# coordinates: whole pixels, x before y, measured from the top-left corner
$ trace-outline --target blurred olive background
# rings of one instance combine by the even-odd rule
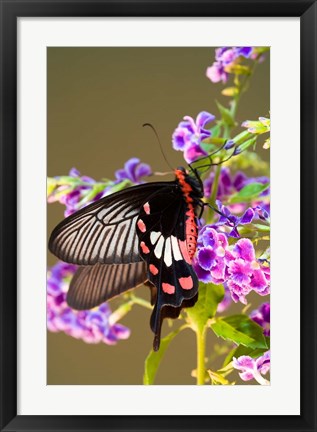
[[[161,154],[156,138],[150,129],[141,127],[143,123],[150,122],[157,128],[166,155],[172,166],[184,165],[182,153],[173,151],[171,144],[171,135],[184,115],[195,117],[201,111],[206,110],[218,116],[215,99],[226,105],[229,99],[221,95],[222,84],[212,84],[205,76],[206,68],[214,61],[214,48],[47,48],[47,126],[48,155],[47,166],[48,176],[66,175],[73,166],[83,174],[98,179],[105,177],[114,179],[114,171],[124,166],[125,161],[131,157],[137,157],[151,165],[154,171],[169,171],[168,167]],[[149,327],[150,311],[136,306],[121,322],[132,330],[129,340],[118,342],[117,346],[108,346],[104,344],[90,345],[61,333],[47,333],[47,384],[142,384],[144,361],[152,345],[153,335]],[[190,373],[195,368],[196,356],[195,334],[190,330],[186,330],[175,338],[164,358],[157,375],[156,384],[196,384]],[[269,58],[267,54],[265,62],[258,66],[249,90],[242,98],[238,111],[237,120],[239,124],[244,120],[269,115]],[[48,235],[63,216],[64,207],[59,204],[50,204],[48,208]],[[248,298],[253,308],[268,299],[249,294]],[[210,335],[208,340],[207,353],[213,353],[213,346],[219,341]],[[139,288],[139,294],[149,300],[149,293],[146,288]],[[57,259],[48,252],[48,266],[54,264]],[[113,300],[109,303],[114,310],[119,301]],[[166,334],[168,325],[164,321],[162,335]],[[241,311],[241,305],[233,307]]]

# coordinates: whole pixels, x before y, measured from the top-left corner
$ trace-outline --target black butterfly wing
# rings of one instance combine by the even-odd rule
[[[186,246],[186,214],[187,206],[184,198],[179,188],[171,186],[169,189],[160,191],[153,196],[142,206],[137,223],[137,228],[140,244],[140,253],[148,266],[148,280],[156,287],[155,298],[155,306],[151,318],[151,328],[155,334],[154,347],[155,351],[159,348],[161,327],[163,318],[167,317],[176,318],[183,307],[192,306],[197,299],[198,285],[198,279],[191,265],[191,261]]]
[[[124,264],[141,261],[139,250],[139,243],[136,231],[136,223],[141,206],[150,196],[173,182],[156,182],[131,187],[103,198],[87,206],[65,219],[53,230],[49,242],[49,250],[63,261],[79,265],[110,264]]]
[[[92,266],[85,266],[79,267],[71,281],[67,297],[67,302],[69,306],[77,310],[91,309],[115,296],[120,294],[145,282],[147,278],[146,262],[142,261],[138,263],[106,265],[108,264],[96,264]]]

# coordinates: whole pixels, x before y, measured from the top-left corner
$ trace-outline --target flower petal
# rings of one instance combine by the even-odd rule
[[[243,224],[247,224],[251,223],[255,215],[255,213],[253,209],[252,208],[248,208],[240,219],[240,223]]]
[[[198,251],[197,256],[198,262],[202,269],[207,271],[211,269],[215,262],[216,255],[214,251],[211,247],[204,247]]]
[[[196,120],[196,124],[199,128],[203,128],[206,124],[214,120],[215,118],[216,117],[212,114],[206,111],[201,111],[197,116]]]
[[[192,143],[192,144],[186,146],[184,152],[184,157],[187,163],[191,163],[199,158],[203,156],[206,156],[208,153],[204,150],[196,143]]]
[[[241,258],[246,261],[251,262],[255,260],[255,252],[254,247],[250,239],[243,238],[238,241],[235,246],[233,250],[235,256]]]

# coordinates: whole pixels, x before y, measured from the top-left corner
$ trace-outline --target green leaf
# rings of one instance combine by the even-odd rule
[[[230,197],[230,203],[238,203],[242,202],[249,201],[256,198],[261,193],[267,189],[269,188],[269,184],[264,184],[256,182],[254,183],[250,183],[243,187],[240,191]]]
[[[227,126],[231,127],[235,126],[235,122],[230,110],[221,105],[217,100],[216,102],[217,106],[221,115],[223,121]]]
[[[223,318],[219,318],[215,319],[211,326],[216,335],[226,340],[230,340],[238,345],[243,345],[254,349],[261,348],[268,349],[267,344],[264,336],[262,327],[255,323],[255,322],[245,315],[234,315]]]
[[[212,135],[212,137],[216,138],[220,136],[221,135],[221,131],[222,125],[221,127],[221,122],[218,122],[217,124],[210,129],[210,131]]]
[[[233,357],[237,358],[241,356],[245,355],[249,356],[253,358],[256,358],[260,356],[269,349],[267,348],[259,348],[255,349],[241,345],[239,345],[239,346],[230,351],[224,361],[223,366],[224,367],[226,366],[232,361]]]
[[[206,284],[200,283],[199,288],[198,300],[194,307],[186,309],[186,312],[189,318],[192,323],[197,329],[202,330],[206,325],[207,321],[211,318],[213,318],[217,310],[217,306],[222,300],[224,296],[224,289],[223,285]]]
[[[161,361],[169,345],[174,338],[184,327],[180,327],[180,328],[172,332],[162,339],[160,345],[160,349],[155,353],[152,349],[145,360],[145,367],[143,379],[143,385],[153,385],[156,375],[158,369]]]

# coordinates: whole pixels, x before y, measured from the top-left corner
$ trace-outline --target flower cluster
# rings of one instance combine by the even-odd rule
[[[66,295],[69,287],[69,283],[75,272],[77,267],[74,265],[59,262],[51,268],[48,273],[47,284],[47,326],[49,331],[56,332],[63,332],[75,338],[80,339],[87,343],[97,343],[102,342],[109,345],[113,345],[119,340],[128,338],[130,334],[130,330],[126,327],[118,323],[112,322],[111,315],[111,310],[107,302],[97,308],[87,311],[76,311],[70,308],[66,302]]]
[[[234,302],[240,302],[247,305],[246,297],[252,290],[263,296],[269,294],[270,290],[270,269],[257,260],[252,242],[248,239],[243,238],[237,241],[235,245],[229,246],[226,234],[218,232],[208,224],[200,230],[198,240],[196,257],[194,263],[195,272],[200,280],[205,283],[224,284],[229,291]]]
[[[215,61],[211,66],[207,68],[206,72],[206,76],[214,83],[222,81],[223,83],[227,82],[229,74],[231,71],[232,66],[238,62],[240,57],[250,58],[252,51],[252,47],[221,47],[216,49],[215,54]]]
[[[270,336],[270,303],[266,302],[265,302],[257,309],[251,312],[250,317],[250,318],[258,324],[263,328],[263,332],[265,336]]]
[[[108,180],[99,182],[87,176],[81,176],[80,172],[74,168],[71,169],[68,176],[60,176],[48,179],[48,203],[58,202],[66,206],[64,214],[65,218],[91,203],[115,191],[120,189],[120,186],[124,187],[127,181],[136,184],[142,183],[142,178],[151,174],[151,169],[149,165],[140,162],[139,158],[132,158],[125,163],[124,169],[117,170],[115,174],[117,180],[111,181]]]
[[[267,351],[265,354],[257,358],[252,358],[249,356],[241,356],[238,358],[233,357],[233,364],[232,362],[234,368],[241,371],[239,374],[240,378],[244,381],[248,381],[254,379],[261,385],[268,385],[271,383],[263,377],[270,369],[270,351]]]
[[[203,140],[211,136],[211,132],[205,128],[206,124],[214,120],[216,116],[204,111],[198,114],[196,120],[189,116],[184,116],[184,121],[180,122],[178,126],[175,130],[172,137],[172,143],[175,150],[184,151],[184,158],[188,164],[200,158],[209,154],[202,148],[201,143]]]

